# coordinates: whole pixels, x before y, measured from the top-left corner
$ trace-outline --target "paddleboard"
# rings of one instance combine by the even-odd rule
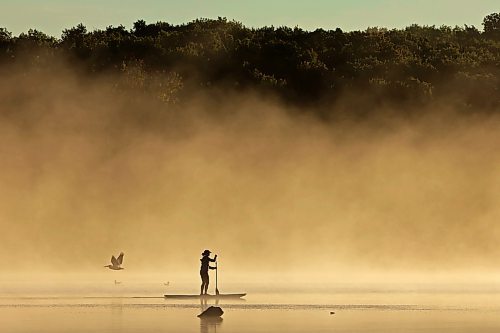
[[[178,295],[173,294],[169,295],[169,294],[164,295],[165,298],[172,299],[238,299],[243,297],[246,296],[246,293],[237,293],[233,294],[229,294],[209,295],[211,294],[205,295],[186,295],[176,294]]]

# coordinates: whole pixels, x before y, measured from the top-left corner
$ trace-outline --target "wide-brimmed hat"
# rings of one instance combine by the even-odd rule
[[[204,255],[210,255],[211,253],[211,251],[207,250],[206,250],[201,254]]]

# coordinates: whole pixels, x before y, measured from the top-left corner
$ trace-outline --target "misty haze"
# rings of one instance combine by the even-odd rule
[[[485,16],[481,30],[472,26],[457,27],[413,25],[402,29],[369,28],[363,31],[315,30],[281,27],[252,28],[226,18],[202,19],[179,25],[136,21],[130,30],[118,25],[96,30],[81,24],[64,30],[60,38],[32,29],[17,36],[0,28],[0,318],[0,324],[11,332],[216,332],[324,332],[328,331],[425,332],[496,332],[500,326],[500,272],[498,268],[500,231],[500,108],[500,13]],[[211,305],[224,309],[223,320],[208,321],[195,317]],[[209,299],[199,296],[204,256],[209,281]],[[196,297],[173,301],[163,295]],[[244,299],[222,298],[241,293]]]

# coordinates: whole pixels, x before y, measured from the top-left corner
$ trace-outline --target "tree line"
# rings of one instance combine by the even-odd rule
[[[484,17],[482,29],[465,25],[461,27],[412,25],[402,29],[371,28],[361,31],[323,30],[306,31],[298,27],[273,27],[249,28],[238,22],[226,19],[199,19],[185,24],[173,25],[165,22],[149,23],[139,19],[130,30],[122,26],[110,26],[104,29],[90,31],[82,24],[64,30],[59,38],[54,37],[33,29],[14,37],[6,28],[0,28],[0,68],[19,63],[28,63],[31,68],[44,68],[62,57],[79,70],[92,76],[115,74],[120,78],[115,85],[118,90],[133,90],[156,96],[161,101],[168,104],[183,104],[193,91],[213,92],[229,89],[236,91],[252,90],[277,96],[285,102],[298,106],[315,106],[334,105],[346,98],[355,110],[384,106],[395,107],[418,106],[435,101],[447,101],[466,111],[500,111],[500,12]]]

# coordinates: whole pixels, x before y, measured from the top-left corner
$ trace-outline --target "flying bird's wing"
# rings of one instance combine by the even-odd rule
[[[122,252],[121,252],[117,259],[119,265],[121,265],[123,262],[124,253]]]
[[[111,258],[111,262],[113,266],[117,266],[120,265],[119,261],[114,257],[114,254]]]

